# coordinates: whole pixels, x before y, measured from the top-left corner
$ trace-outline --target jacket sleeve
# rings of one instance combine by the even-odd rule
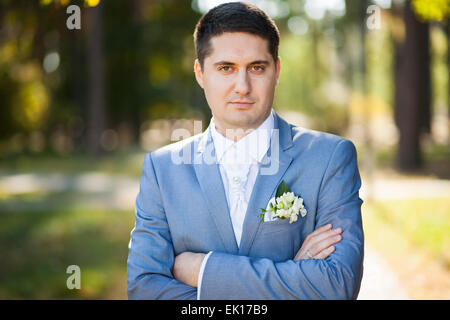
[[[157,180],[151,158],[151,154],[147,154],[144,161],[142,174],[140,182],[140,190],[136,200],[135,218],[136,218],[135,226],[131,233],[131,239],[129,245],[129,252],[127,264],[128,299],[197,299],[197,289],[182,283],[174,279],[171,270],[174,263],[174,250]]]
[[[356,299],[358,294],[362,276],[363,249],[364,245],[361,216],[361,207],[362,201],[359,197],[359,190],[361,182],[357,167],[356,152],[354,145],[350,141],[342,139],[335,147],[323,176],[318,195],[318,203],[316,219],[316,226],[332,223],[333,228],[341,227],[343,239],[335,245],[336,250],[326,260],[307,260],[275,262],[266,258],[256,258],[233,255],[214,251],[210,256],[205,266],[202,282],[201,299]]]

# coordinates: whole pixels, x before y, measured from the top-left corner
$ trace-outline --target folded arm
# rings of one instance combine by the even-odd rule
[[[136,209],[135,213],[136,223],[131,235],[127,267],[128,299],[197,299],[197,290],[175,279],[171,269],[174,263],[174,251],[168,226],[150,154],[147,154],[144,161],[139,193],[136,200]]]
[[[342,238],[341,234],[342,230],[341,228],[332,229],[331,223],[329,224],[318,228],[308,235],[293,260],[295,261],[303,259],[326,259],[335,249],[334,244],[338,243]],[[201,285],[204,267],[212,251],[207,254],[190,252],[184,252],[176,256],[174,261],[173,274],[176,279],[190,286],[199,288]],[[201,289],[198,289],[198,297]]]
[[[306,260],[290,260],[283,262],[274,262],[269,259],[233,255],[219,252],[213,252],[206,263],[201,286],[201,299],[353,299],[357,297],[362,275],[363,245],[363,237],[360,208],[362,202],[359,198],[358,192],[361,184],[356,162],[356,152],[352,143],[343,139],[336,147],[331,157],[320,187],[316,222],[318,226],[329,224],[342,229],[342,240],[335,245],[335,251],[325,260],[310,259]]]

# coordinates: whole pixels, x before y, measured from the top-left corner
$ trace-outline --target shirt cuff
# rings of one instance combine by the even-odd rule
[[[205,266],[207,261],[209,257],[213,251],[210,251],[204,258],[201,265],[198,277],[197,288],[197,300],[200,300],[200,295],[202,279],[204,271]]]

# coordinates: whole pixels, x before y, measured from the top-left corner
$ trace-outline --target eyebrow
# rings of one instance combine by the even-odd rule
[[[235,63],[227,61],[219,61],[213,64],[214,66],[225,65],[236,65]],[[269,65],[270,63],[269,61],[265,60],[257,60],[250,63],[248,64],[251,65],[260,64]]]

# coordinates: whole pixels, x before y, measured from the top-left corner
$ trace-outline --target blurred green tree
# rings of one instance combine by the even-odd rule
[[[115,131],[127,131],[132,138],[129,143],[138,142],[141,123],[159,118],[180,118],[194,116],[206,119],[211,115],[200,90],[194,81],[192,69],[195,56],[192,35],[195,24],[201,14],[193,10],[189,1],[161,0],[143,1],[53,0],[27,1],[0,0],[0,93],[2,98],[0,134],[0,148],[7,152],[11,138],[19,137],[26,151],[29,147],[29,136],[37,130],[45,139],[47,145],[53,146],[52,141],[67,141],[66,146],[99,151],[102,134],[108,129]],[[81,30],[69,30],[66,25],[67,16],[66,9],[70,3],[81,7]],[[99,2],[102,12],[101,16],[96,14]]]

